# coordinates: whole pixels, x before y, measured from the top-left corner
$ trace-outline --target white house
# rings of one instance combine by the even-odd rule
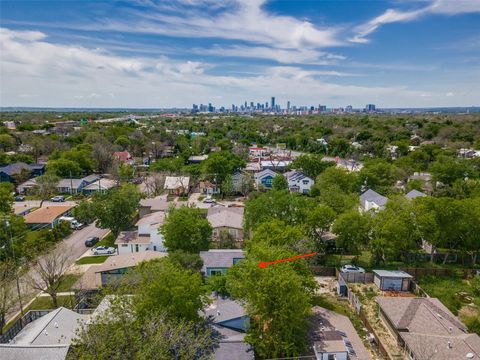
[[[360,195],[360,202],[361,210],[368,211],[372,210],[374,211],[383,210],[388,200],[389,199],[374,191],[370,189]]]
[[[290,192],[296,192],[304,194],[308,194],[311,188],[314,184],[314,180],[301,172],[295,170],[284,173],[284,175],[288,182],[288,187]]]
[[[166,250],[163,244],[164,237],[159,231],[165,220],[165,213],[161,211],[157,211],[146,215],[139,220],[136,224],[138,230],[132,231],[125,231],[121,232],[115,242],[118,247],[118,253],[119,255],[131,253],[147,251],[147,250],[165,252]]]

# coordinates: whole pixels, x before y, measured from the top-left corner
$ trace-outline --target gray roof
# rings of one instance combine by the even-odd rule
[[[211,316],[213,317],[214,323],[220,323],[229,320],[239,318],[246,315],[244,309],[240,303],[229,299],[224,299],[218,298],[207,307],[204,311],[206,317]]]
[[[88,315],[82,315],[68,309],[61,307],[56,309],[25,326],[19,334],[13,339],[12,343],[19,345],[56,345],[63,344],[68,345],[75,336],[76,329],[79,327],[80,322],[88,320]]]
[[[9,175],[9,176],[13,175],[18,174],[23,170],[31,171],[36,168],[42,168],[45,166],[41,164],[31,165],[25,163],[19,162],[20,163],[16,163],[10,164],[0,168],[0,172],[3,172]]]
[[[376,300],[382,311],[389,319],[393,326],[398,330],[403,331],[407,330],[412,333],[432,335],[446,335],[450,336],[464,334],[467,328],[436,298],[416,298],[378,297]]]
[[[419,197],[423,197],[428,196],[422,192],[421,192],[417,190],[413,189],[404,196],[409,199],[413,199]]]
[[[233,360],[231,359],[240,360],[254,360],[254,352],[251,350],[249,345],[243,341],[232,341],[224,340],[220,342],[219,347],[215,350],[214,357],[215,360]]]
[[[370,189],[361,194],[360,197],[360,201],[362,206],[364,206],[366,201],[375,203],[379,206],[384,206],[387,202],[388,200],[389,199]]]
[[[225,227],[239,229],[243,229],[243,221],[244,207],[226,207],[221,205],[217,205],[209,208],[207,214],[207,219],[210,223],[213,228]]]
[[[400,278],[412,278],[414,277],[404,271],[396,270],[373,270],[373,273],[378,275],[381,277]]]
[[[69,345],[36,346],[20,345],[0,344],[0,359],[5,360],[64,360],[67,356]]]
[[[69,179],[65,178],[60,180],[57,185],[57,188],[69,188],[78,189],[84,182],[84,180],[82,179]]]
[[[203,264],[202,271],[206,272],[206,268],[229,268],[233,266],[233,258],[245,258],[244,251],[239,249],[213,249],[206,251],[201,251],[199,256],[203,259]]]

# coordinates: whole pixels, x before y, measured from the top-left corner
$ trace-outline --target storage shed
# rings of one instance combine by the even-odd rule
[[[409,291],[412,277],[411,275],[403,271],[397,270],[373,270],[374,276],[374,283],[382,290],[405,291]]]

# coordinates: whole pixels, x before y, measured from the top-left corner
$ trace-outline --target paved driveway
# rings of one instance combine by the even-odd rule
[[[69,268],[88,248],[84,244],[85,239],[91,236],[98,236],[101,240],[110,230],[97,228],[94,224],[90,224],[82,229],[75,231],[68,237],[58,244],[56,248],[50,251],[65,251],[65,247],[69,253],[67,263]],[[39,292],[31,287],[28,278],[36,276],[35,267],[34,265],[28,272],[20,277],[20,287],[24,305],[37,296]],[[18,302],[17,305],[8,311],[6,318],[9,319],[15,316],[20,309]],[[16,290],[14,295],[17,296]]]

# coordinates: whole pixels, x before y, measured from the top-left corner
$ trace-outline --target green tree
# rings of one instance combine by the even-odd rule
[[[306,231],[308,235],[320,245],[323,241],[323,236],[325,232],[329,230],[336,217],[336,213],[333,209],[326,205],[319,205],[312,211],[308,213],[305,223]]]
[[[94,204],[94,214],[90,215],[98,218],[97,226],[111,230],[114,238],[116,238],[121,231],[131,228],[136,214],[139,201],[142,197],[141,193],[135,185],[131,184],[126,184],[118,188],[112,190],[105,194],[95,194],[92,200]]]
[[[169,318],[176,319],[184,319],[190,321],[200,321],[199,313],[207,303],[206,288],[199,273],[188,270],[173,263],[168,258],[163,258],[142,263],[133,270],[128,273],[122,281],[122,292],[134,295],[133,301],[136,312],[140,319],[144,320],[156,313],[158,314],[165,313]]]
[[[449,157],[445,156],[439,156],[435,162],[431,163],[428,170],[432,173],[433,179],[436,182],[440,182],[446,185],[452,185],[455,180],[462,179],[465,177],[471,177],[475,172],[472,168],[468,166],[466,162]]]
[[[360,172],[360,178],[363,184],[367,185],[370,188],[381,193],[389,193],[396,180],[399,180],[399,173],[397,168],[393,165],[384,160],[380,159],[373,159],[366,162],[364,166]]]
[[[223,182],[221,186],[221,190],[224,195],[229,196],[234,194],[235,193],[235,189],[233,184],[232,175],[230,174],[228,174]]]
[[[82,174],[82,170],[77,162],[67,159],[62,158],[55,160],[49,160],[47,164],[47,169],[50,174],[53,174],[59,177],[77,177]]]
[[[275,190],[288,190],[288,181],[285,176],[279,174],[275,176],[272,181],[272,189]]]
[[[244,161],[236,155],[230,152],[221,151],[209,154],[209,157],[202,163],[203,173],[209,180],[222,184],[225,179],[227,175],[232,174],[234,170],[240,168],[244,165]]]
[[[133,166],[131,165],[122,163],[119,167],[118,171],[118,175],[121,182],[129,182],[134,179],[135,170]]]
[[[81,200],[77,205],[77,206],[73,208],[72,212],[75,219],[82,223],[90,224],[91,223],[95,220],[95,204],[92,202],[85,200]]]
[[[161,229],[165,239],[164,243],[169,251],[181,250],[192,253],[197,253],[200,251],[208,249],[210,243],[212,232],[212,228],[208,221],[201,214],[200,209],[184,206],[177,209],[172,209]]]
[[[3,182],[1,183],[0,184],[0,213],[6,214],[12,212],[12,207],[14,199],[13,194],[14,188],[12,184],[10,183]]]
[[[59,181],[59,177],[52,173],[48,172],[36,178],[36,185],[32,191],[42,200],[40,207],[42,205],[44,200],[48,199],[54,195],[57,191],[57,186]]]
[[[126,149],[131,143],[130,139],[126,136],[125,135],[121,135],[116,139],[114,143],[116,145],[118,145],[123,148],[121,149]]]
[[[306,175],[313,179],[315,179],[325,170],[330,167],[334,167],[336,162],[328,161],[323,161],[321,155],[312,155],[308,154],[306,155],[302,155],[294,159],[294,160],[289,167],[292,169],[300,170]]]
[[[340,215],[335,222],[332,229],[337,236],[336,239],[336,246],[343,249],[348,253],[357,254],[360,252],[361,248],[367,245],[369,240],[369,234],[371,226],[370,221],[370,214],[361,214],[356,210],[350,210]]]
[[[112,300],[109,309],[87,324],[80,324],[80,328],[66,359],[81,359],[85,360],[108,359],[153,359],[204,360],[211,359],[212,353],[219,341],[218,336],[207,322],[195,323],[182,319],[171,319],[163,313],[159,312],[152,313],[147,319],[143,320],[138,319],[130,301],[124,298]]]
[[[179,157],[175,157],[177,158],[169,158],[159,159],[154,162],[150,165],[150,170],[153,171],[166,171],[173,172],[177,171],[184,166],[184,159]]]
[[[292,256],[292,252],[276,248],[261,247],[260,253],[248,255],[246,260],[241,261],[229,270],[227,277],[227,290],[236,298],[245,302],[245,309],[250,318],[250,326],[247,332],[246,341],[254,347],[257,354],[263,358],[270,358],[296,356],[300,355],[305,348],[308,325],[308,316],[311,315],[312,297],[315,287],[315,283],[311,274],[299,272],[295,267],[302,267],[303,263],[282,263],[261,268],[257,265],[259,261],[270,261],[280,258]]]
[[[0,148],[1,150],[6,152],[11,150],[15,148],[16,142],[15,140],[11,135],[7,134],[0,134]]]
[[[203,261],[201,257],[200,257],[198,253],[192,253],[186,252],[182,250],[176,250],[178,251],[169,252],[168,256],[171,262],[180,266],[186,269],[199,272],[203,265]]]

